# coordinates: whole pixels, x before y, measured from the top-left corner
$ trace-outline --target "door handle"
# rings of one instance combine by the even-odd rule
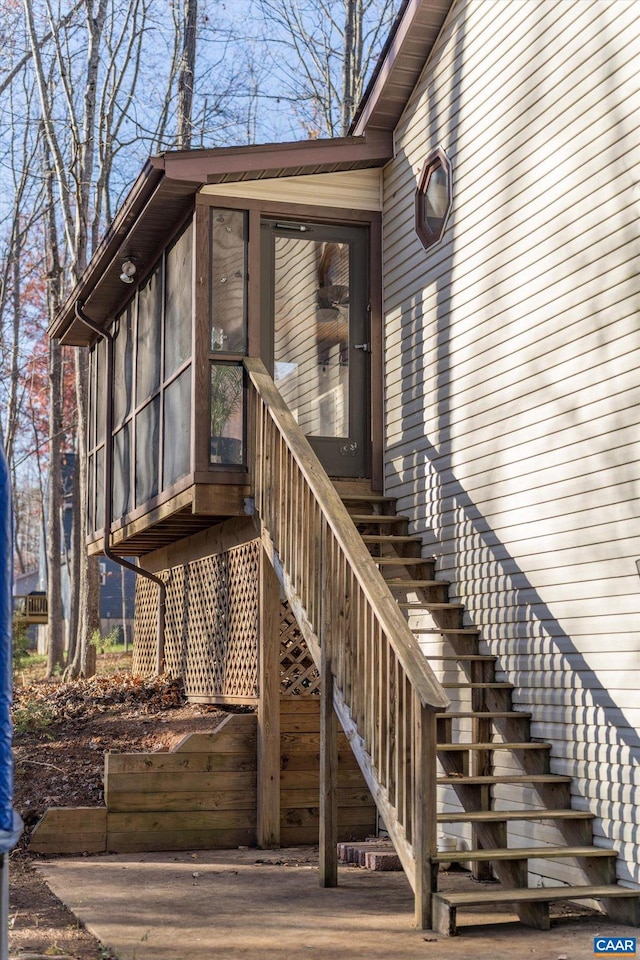
[[[359,344],[354,344],[354,349],[359,350],[366,353],[371,353],[371,348],[370,343],[367,342]]]

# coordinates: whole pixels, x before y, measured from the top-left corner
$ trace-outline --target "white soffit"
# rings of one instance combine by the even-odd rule
[[[231,197],[312,205],[380,211],[382,207],[381,188],[381,169],[369,169],[293,177],[253,180],[204,185],[199,194],[223,197]]]

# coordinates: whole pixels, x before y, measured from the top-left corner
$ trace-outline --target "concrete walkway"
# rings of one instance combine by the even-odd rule
[[[312,960],[530,960],[592,960],[594,935],[629,936],[637,932],[597,917],[566,917],[555,922],[550,932],[529,930],[502,913],[481,919],[494,921],[491,926],[465,926],[460,937],[450,939],[412,929],[412,894],[403,874],[375,873],[352,867],[340,868],[340,888],[327,890],[318,887],[317,858],[308,847],[273,851],[244,850],[102,856],[44,861],[36,866],[56,896],[66,904],[89,931],[122,960]],[[451,873],[444,878],[447,886],[469,882],[464,875]]]

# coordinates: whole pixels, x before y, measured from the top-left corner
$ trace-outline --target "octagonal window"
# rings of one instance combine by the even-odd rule
[[[416,231],[424,247],[428,248],[441,239],[451,206],[451,173],[449,161],[442,150],[437,150],[427,159],[422,172],[416,193],[415,225]]]

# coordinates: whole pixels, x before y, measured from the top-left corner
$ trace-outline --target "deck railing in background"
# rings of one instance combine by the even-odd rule
[[[251,455],[256,510],[263,525],[263,539],[319,670],[323,647],[331,666],[335,708],[413,888],[416,899],[416,921],[421,927],[430,925],[431,861],[436,846],[436,742],[435,713],[448,705],[447,697],[431,670],[381,574],[377,568],[337,492],[260,360],[245,360],[249,380]]]
[[[46,594],[30,594],[26,595],[13,595],[14,611],[24,617],[27,621],[45,623],[47,622],[48,614],[48,602]]]

